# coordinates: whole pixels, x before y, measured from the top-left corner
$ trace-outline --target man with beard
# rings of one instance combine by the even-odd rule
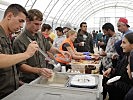
[[[112,58],[115,53],[116,55],[116,51],[114,46],[115,42],[116,42],[121,39],[121,35],[120,37],[119,34],[116,34],[114,28],[114,26],[110,23],[105,23],[102,27],[103,32],[104,34],[109,36],[109,41],[108,39],[107,45],[105,51],[103,51],[99,54],[104,57],[101,59],[103,60],[101,60],[103,68],[102,70],[106,72],[103,72],[103,76],[105,76],[104,79],[105,80],[107,79],[105,77],[107,76],[108,78],[109,74],[108,72],[110,72],[111,68],[113,68]],[[106,96],[106,91],[105,86],[106,88],[105,84],[106,86],[106,82],[103,82],[103,98],[107,97]]]

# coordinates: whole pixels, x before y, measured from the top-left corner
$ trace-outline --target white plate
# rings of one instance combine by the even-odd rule
[[[110,84],[120,79],[122,77],[120,76],[116,76],[112,78],[107,81],[107,84]]]

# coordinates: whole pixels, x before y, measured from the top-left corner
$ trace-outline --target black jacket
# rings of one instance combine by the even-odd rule
[[[128,91],[131,89],[132,85],[131,79],[129,77],[127,72],[127,68],[126,68],[128,64],[128,56],[130,55],[124,55],[121,61],[117,64],[116,68],[114,68],[113,72],[112,70],[112,75],[117,76],[121,76],[120,80],[117,81],[112,83],[113,84],[107,85],[107,90],[109,94],[109,100],[123,100]]]
[[[85,39],[83,35],[81,32],[81,30],[77,35],[77,39],[75,39],[74,44],[75,47],[78,52],[88,52],[88,51],[92,53],[94,53],[93,46],[93,42],[92,35],[91,34],[86,32],[86,33],[83,34],[87,37]],[[81,42],[85,42],[84,46],[79,46],[80,41]]]
[[[116,68],[113,69],[112,74],[112,75],[117,76],[121,76],[120,82],[121,81],[122,81],[128,84],[131,84],[131,81],[128,75],[127,70],[127,66],[129,63],[128,59],[129,55],[130,54],[125,54],[122,59],[123,60],[120,60],[117,64]]]

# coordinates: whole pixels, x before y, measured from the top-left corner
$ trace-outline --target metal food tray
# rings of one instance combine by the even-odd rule
[[[55,74],[55,76],[54,81],[51,83],[49,83],[47,79],[40,77],[30,83],[29,84],[29,85],[34,86],[42,86],[40,87],[45,86],[51,88],[67,88],[70,92],[74,90],[78,91],[76,92],[85,91],[91,96],[91,92],[93,96],[93,92],[94,93],[97,99],[93,99],[96,100],[102,100],[102,94],[101,94],[103,90],[102,89],[102,75],[98,75],[94,74],[93,75],[98,78],[98,86],[92,89],[90,88],[83,88],[71,87],[70,84],[71,77],[74,77],[72,76],[77,74],[66,73],[58,72]],[[86,99],[89,100],[94,100],[92,99]],[[76,99],[79,100],[83,100],[81,99]],[[64,98],[63,100],[65,100]],[[72,100],[74,100],[73,98]]]
[[[69,83],[69,87],[73,87],[84,88],[97,89],[99,78],[99,76],[95,75],[87,74],[83,74],[81,75],[75,75],[70,78]],[[72,84],[71,81],[72,81],[74,77],[78,77],[79,76],[79,78],[82,78],[82,76],[84,80],[84,77],[88,77],[87,78],[91,77],[95,78],[95,83],[94,83],[91,85],[87,84],[89,85],[80,85]],[[89,79],[88,78],[88,80],[89,80]]]
[[[70,64],[73,71],[80,71],[81,73],[85,73],[85,66],[87,65],[91,65],[95,66],[97,71],[99,71],[99,68],[101,64],[101,63],[100,59],[98,64],[84,63],[77,63],[71,62]],[[89,62],[89,61],[88,60],[88,62]],[[94,73],[94,72],[93,71],[93,73]]]
[[[78,66],[82,65],[80,66],[91,65],[98,66],[99,67],[101,63],[100,59],[98,64],[91,63],[90,64],[88,60],[88,63],[82,63],[78,62],[80,63],[76,63],[73,61],[69,64],[71,65],[80,65]],[[89,61],[93,61],[95,60],[91,60]],[[86,60],[85,59],[85,61],[86,61]]]
[[[37,84],[51,86],[64,87],[66,87],[67,84],[69,79],[68,74],[64,73],[56,72],[58,73],[55,73],[54,77],[52,82],[49,82],[48,79],[47,79],[43,77],[42,76],[38,78],[30,83],[28,83],[32,85],[33,84]]]
[[[44,85],[32,85],[26,84],[22,86],[17,90],[3,99],[4,100],[98,100],[97,98],[97,94],[95,92],[89,91],[85,92],[87,91],[79,91],[72,89],[74,90],[72,90],[68,88],[63,88],[51,87]]]

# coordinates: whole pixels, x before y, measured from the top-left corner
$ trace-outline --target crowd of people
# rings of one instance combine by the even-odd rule
[[[39,50],[41,50],[48,55],[51,59],[55,60],[67,69],[72,68],[69,64],[72,59],[79,60],[83,59],[84,60],[92,60],[92,53],[94,57],[93,59],[97,59],[100,55],[102,57],[101,61],[100,72],[103,76],[103,99],[105,99],[108,92],[109,100],[131,100],[133,96],[133,89],[132,87],[133,83],[132,79],[133,75],[133,35],[133,31],[129,29],[128,20],[125,18],[120,18],[117,23],[118,31],[122,32],[122,36],[115,32],[114,26],[110,23],[105,23],[102,27],[102,31],[97,32],[93,31],[92,34],[87,32],[87,23],[83,21],[80,25],[80,29],[77,32],[67,27],[61,28],[63,27],[58,27],[55,29],[56,35],[52,33],[52,28],[49,24],[43,23],[43,14],[39,10],[35,9],[31,9],[28,11],[25,10],[25,8],[18,4],[11,4],[5,11],[4,16],[0,24],[0,72],[0,99],[1,99],[8,95],[17,89],[17,88],[25,83],[29,83],[41,75],[46,78],[50,78],[53,72],[54,66],[48,62]],[[110,84],[106,84],[107,80],[115,76],[122,76],[119,80]],[[100,53],[95,55],[94,49],[95,45],[98,47],[98,50],[103,49]],[[19,31],[19,35],[14,37],[16,38],[12,38],[12,34],[13,34]],[[25,21],[26,23],[23,30],[20,29],[24,26],[23,25]]]
[[[103,77],[103,99],[105,99],[108,92],[109,98],[109,100],[131,100],[133,94],[130,92],[132,89],[132,79],[131,72],[132,67],[131,63],[132,61],[131,57],[131,53],[133,49],[133,41],[132,36],[133,38],[133,34],[132,30],[129,29],[128,20],[125,18],[120,18],[118,21],[117,25],[118,29],[122,34],[122,36],[116,33],[115,33],[113,25],[111,23],[107,23],[103,25],[102,29],[105,35],[108,34],[109,38],[107,43],[105,51],[106,54],[105,58],[106,58],[105,60],[103,56],[102,66],[101,71],[102,69]],[[122,77],[118,80],[110,84],[106,84],[108,79],[115,77],[115,76],[119,76]],[[109,56],[108,54],[109,52]]]

